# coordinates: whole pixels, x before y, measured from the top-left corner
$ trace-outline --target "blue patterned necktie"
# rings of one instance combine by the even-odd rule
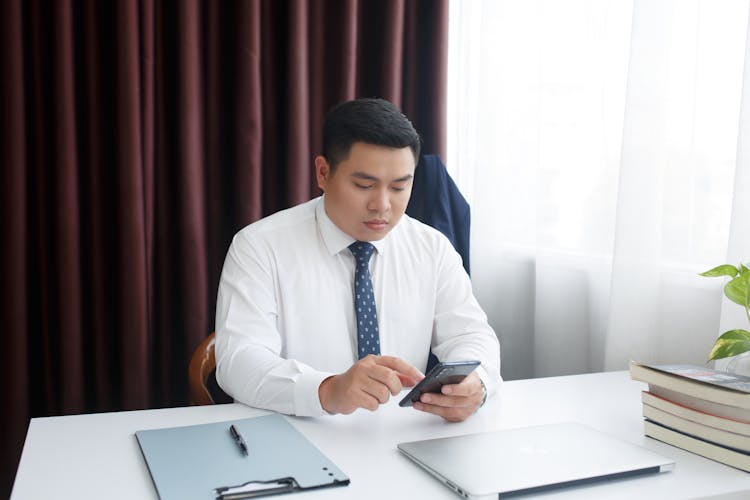
[[[354,294],[355,300],[355,311],[357,323],[358,357],[360,359],[370,354],[380,355],[379,333],[375,300],[369,268],[369,261],[375,248],[371,243],[357,241],[348,246],[355,258]]]

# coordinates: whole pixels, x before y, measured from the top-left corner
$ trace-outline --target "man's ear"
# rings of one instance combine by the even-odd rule
[[[324,192],[326,191],[326,186],[331,174],[330,166],[328,162],[325,157],[321,156],[315,156],[315,162],[316,178],[318,187]]]

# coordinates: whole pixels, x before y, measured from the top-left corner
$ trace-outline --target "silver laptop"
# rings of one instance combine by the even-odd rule
[[[505,495],[538,492],[552,488],[599,480],[673,470],[674,461],[631,443],[625,442],[578,423],[561,423],[402,443],[398,444],[399,450],[460,495],[470,499],[496,498]]]

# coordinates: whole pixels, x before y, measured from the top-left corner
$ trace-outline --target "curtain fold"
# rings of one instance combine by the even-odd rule
[[[187,403],[187,363],[194,348],[213,328],[215,294],[225,253],[235,231],[263,216],[317,196],[312,159],[320,150],[322,118],[332,104],[356,97],[383,96],[401,107],[422,133],[425,153],[444,153],[447,0],[371,0],[139,1],[7,0],[0,7],[2,86],[0,206],[3,210],[0,290],[4,345],[0,367],[10,398],[0,421],[2,460],[0,494],[9,493],[29,417],[180,405]]]
[[[36,381],[30,374],[28,333],[33,323],[28,315],[31,310],[28,298],[32,286],[27,280],[27,253],[26,228],[29,217],[27,208],[26,173],[27,152],[26,148],[28,120],[24,112],[28,92],[24,84],[26,65],[23,48],[24,34],[21,0],[0,3],[0,47],[0,60],[4,74],[0,81],[0,214],[0,234],[5,235],[0,250],[0,322],[3,326],[3,354],[0,360],[0,376],[5,382],[6,406],[19,409],[15,411],[3,410],[0,434],[0,495],[9,491],[27,427],[31,401],[30,388]]]
[[[729,238],[727,251],[726,262],[737,266],[740,262],[750,266],[750,232],[747,228],[750,215],[750,155],[750,12],[748,12],[748,28],[745,43],[745,56],[742,92],[737,139],[736,168],[734,174],[734,186]],[[722,333],[729,330],[747,327],[746,316],[742,308],[723,296],[722,301],[719,331]],[[716,363],[724,367],[728,360],[722,360]]]
[[[626,367],[630,358],[649,363],[660,356],[651,339],[659,327],[661,254],[663,256],[662,231],[664,223],[664,202],[665,164],[668,159],[668,113],[669,89],[667,85],[670,60],[669,54],[673,15],[669,2],[637,2],[633,13],[621,156],[619,174],[611,277],[610,308],[608,319],[604,367]]]

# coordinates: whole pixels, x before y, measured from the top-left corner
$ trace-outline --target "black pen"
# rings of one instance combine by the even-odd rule
[[[244,455],[248,456],[248,448],[246,443],[241,435],[234,425],[230,425],[230,432],[233,438],[237,444],[240,448]]]

